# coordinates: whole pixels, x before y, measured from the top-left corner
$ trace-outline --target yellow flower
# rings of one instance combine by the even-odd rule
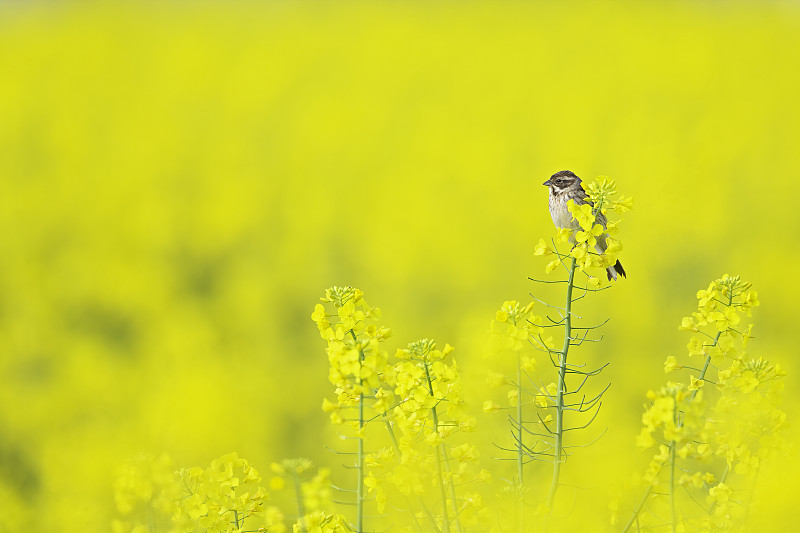
[[[751,316],[751,308],[760,305],[760,302],[758,301],[757,292],[754,290],[744,292],[741,296],[741,305],[742,309],[746,312],[747,316]]]
[[[616,213],[620,215],[633,208],[634,203],[632,197],[627,197],[621,196],[618,200],[614,201],[613,208]]]
[[[384,513],[385,509],[388,499],[386,494],[382,487],[378,486],[376,489],[376,498],[377,508],[379,513]],[[343,524],[340,530],[338,526],[339,531],[346,531],[350,529],[344,529]]]
[[[606,248],[605,255],[609,256],[614,256],[622,251],[622,241],[614,237],[606,237]]]
[[[601,224],[595,224],[590,230],[582,231],[578,231],[576,234],[576,241],[579,243],[587,242],[589,246],[594,247],[597,241],[596,238],[602,234],[604,230]]]
[[[699,389],[704,385],[704,381],[696,378],[692,375],[690,375],[690,383],[688,387],[688,390],[693,391],[695,391]]]
[[[752,371],[745,371],[740,377],[736,379],[734,383],[736,387],[740,389],[742,393],[746,394],[751,392],[756,389],[759,384],[758,379],[754,375]]]
[[[580,243],[573,248],[570,253],[571,256],[579,260],[586,256],[587,252],[587,248],[585,243]]]
[[[512,407],[517,405],[519,398],[517,389],[510,389],[507,394],[509,403]]]
[[[556,240],[561,243],[567,243],[572,233],[572,229],[568,228],[559,228],[556,233]]]
[[[431,431],[424,439],[424,440],[429,446],[433,447],[437,446],[444,441],[439,433],[435,431]]]
[[[687,346],[690,355],[701,355],[705,352],[705,348],[701,340],[697,337],[693,336]]]
[[[675,370],[683,368],[683,366],[678,363],[675,356],[669,355],[664,364],[664,370],[666,374]]]
[[[568,209],[583,230],[590,230],[595,221],[595,217],[592,206],[588,204],[576,204],[573,200],[569,200],[567,204]]]
[[[364,484],[370,491],[378,486],[378,481],[372,471],[369,471],[368,475],[364,479]]]
[[[718,294],[714,283],[712,283],[707,290],[699,290],[696,295],[699,301],[698,303],[699,307],[704,307],[710,302],[714,302],[714,301]]]
[[[728,501],[732,491],[725,483],[719,483],[718,485],[709,489],[709,496],[705,499],[709,503],[724,503]]]
[[[553,251],[544,239],[540,238],[534,249],[534,256],[540,256],[549,255],[553,253]]]
[[[717,327],[719,331],[725,331],[730,328],[735,327],[740,321],[740,317],[733,307],[726,307],[722,313],[714,313],[717,323]]]
[[[492,412],[500,410],[500,406],[494,402],[489,400],[488,400],[483,403],[483,412]]]
[[[520,355],[520,362],[522,370],[529,372],[533,372],[535,369],[535,361],[534,357],[526,355]]]
[[[649,448],[656,444],[656,442],[652,436],[652,431],[644,426],[640,432],[637,436],[635,441],[635,445],[643,449]]]

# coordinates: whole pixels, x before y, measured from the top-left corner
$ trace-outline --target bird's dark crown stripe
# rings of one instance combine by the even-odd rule
[[[567,170],[563,170],[556,173],[551,176],[551,178],[579,178],[571,171]]]

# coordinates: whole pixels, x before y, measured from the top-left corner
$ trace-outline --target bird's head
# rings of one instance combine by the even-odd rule
[[[571,171],[565,170],[554,174],[546,181],[542,184],[550,187],[551,192],[555,195],[557,195],[571,188],[580,187],[581,179]]]

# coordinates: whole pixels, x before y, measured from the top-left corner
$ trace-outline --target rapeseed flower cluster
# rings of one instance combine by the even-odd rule
[[[379,412],[388,410],[389,400],[386,391],[394,380],[388,365],[388,354],[380,344],[391,336],[391,330],[381,325],[380,320],[381,314],[379,308],[368,306],[361,291],[350,287],[333,287],[326,290],[323,302],[333,305],[336,313],[329,315],[323,303],[316,306],[311,318],[317,323],[321,337],[328,342],[327,353],[330,365],[329,380],[336,388],[337,401],[324,400],[323,409],[330,414],[332,423],[340,424],[346,421],[341,413],[343,409],[363,408],[365,398],[374,400],[373,408]],[[359,436],[365,422],[363,418],[349,421]]]
[[[514,444],[500,449],[516,455],[516,474],[507,489],[517,500],[517,524],[521,530],[526,528],[526,500],[525,465],[533,461],[551,462],[553,469],[546,501],[536,507],[536,515],[551,515],[559,486],[561,467],[575,445],[564,443],[565,432],[587,428],[597,416],[605,389],[595,396],[586,396],[582,390],[588,379],[599,374],[603,367],[591,371],[567,362],[569,348],[600,339],[589,337],[589,333],[600,326],[580,327],[572,323],[577,318],[571,306],[589,293],[598,290],[605,279],[612,277],[610,268],[616,265],[623,245],[617,236],[620,219],[609,220],[611,212],[621,215],[633,207],[632,198],[617,197],[615,182],[601,175],[596,181],[587,185],[588,202],[580,205],[569,199],[567,207],[578,227],[560,228],[550,244],[541,238],[534,248],[534,256],[557,256],[545,268],[547,274],[562,266],[568,279],[544,282],[530,278],[537,282],[565,285],[564,306],[546,305],[560,316],[558,320],[548,316],[549,324],[543,324],[540,317],[531,315],[532,303],[523,307],[517,301],[504,302],[491,326],[494,351],[505,350],[516,354],[516,377],[496,372],[489,373],[487,383],[493,387],[507,385],[507,403],[513,414],[507,415]],[[534,350],[543,352],[556,371],[554,379],[533,375],[535,368]],[[564,328],[561,347],[557,348],[552,338],[542,336],[546,328]],[[492,399],[484,402],[484,412],[497,411],[504,408]],[[567,375],[582,375],[582,382],[576,387],[567,386]],[[569,426],[564,422],[569,411],[584,421]],[[575,272],[582,272],[587,278],[584,283],[576,283]],[[565,243],[570,245],[569,253],[559,251],[558,246]]]
[[[507,406],[514,408],[523,403],[531,403],[531,398],[525,399],[526,394],[531,394],[536,405],[547,407],[546,395],[527,391],[522,378],[530,378],[536,367],[535,351],[549,352],[555,348],[551,335],[544,339],[541,317],[532,313],[535,302],[531,302],[524,306],[517,301],[505,301],[498,310],[490,326],[490,345],[486,353],[495,361],[509,360],[514,362],[514,376],[495,371],[488,371],[486,383],[491,390],[503,386],[508,388],[506,396]],[[505,407],[492,400],[485,400],[482,408],[486,412],[497,411]]]
[[[118,517],[112,523],[112,532],[117,533],[139,533],[152,531],[148,526],[155,523],[163,524],[165,531],[172,526],[170,519],[176,509],[179,493],[172,461],[168,455],[164,454],[157,457],[146,455],[140,455],[122,466],[114,483],[114,494]]]
[[[532,415],[529,411],[552,407],[556,384],[552,383],[546,386],[538,386],[533,377],[536,367],[535,351],[550,353],[556,350],[551,336],[544,338],[541,317],[533,314],[534,302],[523,305],[517,301],[505,301],[497,311],[490,327],[490,343],[487,354],[496,366],[505,363],[502,373],[491,369],[485,379],[489,389],[501,388],[505,391],[504,406],[493,400],[484,400],[483,412],[510,411],[514,413],[508,415],[513,443],[506,445],[495,443],[500,449],[516,455],[516,474],[501,491],[517,502],[517,515],[515,519],[519,528],[524,528],[527,488],[525,484],[524,468],[536,453],[537,444],[526,442],[539,432],[541,426],[532,431],[523,421],[540,420],[539,424],[548,424],[554,419],[551,413]],[[538,246],[546,246],[542,240]]]
[[[332,305],[336,313],[329,313],[324,304],[318,304],[312,316],[323,338],[328,341],[329,379],[336,387],[337,401],[324,400],[323,409],[331,414],[331,420],[338,424],[349,420],[359,444],[356,454],[357,488],[357,503],[366,501],[365,488],[374,498],[378,513],[384,513],[390,493],[405,501],[411,523],[398,529],[418,527],[423,520],[431,522],[430,526],[442,531],[478,524],[484,510],[481,496],[475,492],[458,493],[456,489],[468,482],[489,480],[488,471],[478,469],[479,454],[472,444],[451,444],[454,434],[475,429],[476,419],[464,410],[462,387],[457,364],[452,358],[453,347],[447,344],[440,350],[432,339],[422,339],[397,350],[392,361],[382,345],[392,332],[380,323],[380,311],[366,304],[361,291],[347,287],[331,287],[321,301]],[[385,430],[382,434],[368,433],[367,424],[381,424]],[[429,490],[440,500],[435,507],[427,503]],[[347,420],[342,413],[356,409],[358,413]],[[359,505],[357,520],[362,519],[363,511]],[[367,440],[373,451],[366,449]]]
[[[229,533],[243,533],[247,531],[267,531],[280,533],[285,530],[282,524],[282,515],[276,508],[264,509],[268,496],[266,489],[260,485],[261,475],[248,461],[231,452],[212,461],[208,467],[193,467],[174,470],[170,459],[165,454],[157,458],[142,456],[124,466],[115,483],[115,497],[120,518],[114,520],[112,524],[114,533],[139,533],[161,531],[173,533],[210,532]]]
[[[422,497],[428,488],[436,489],[443,503],[437,525],[441,530],[449,530],[451,522],[464,526],[476,526],[485,510],[480,495],[473,491],[460,494],[457,488],[473,481],[487,481],[490,477],[488,471],[478,469],[479,454],[476,447],[471,443],[453,444],[455,433],[474,431],[477,420],[464,409],[463,391],[457,364],[452,358],[453,347],[447,344],[440,350],[432,339],[423,339],[409,344],[407,348],[397,350],[396,358],[400,361],[393,366],[396,380],[395,394],[399,402],[392,412],[392,426],[399,428],[397,465],[383,477],[402,493]],[[372,459],[377,465],[384,451]]]
[[[282,533],[289,531],[286,524],[286,515],[297,516],[290,529],[295,533],[347,533],[351,531],[342,515],[330,513],[331,501],[330,471],[322,468],[308,478],[313,465],[310,460],[302,458],[285,460],[271,465],[272,475],[268,485],[273,492],[287,488],[287,481],[293,484],[297,499],[297,513],[284,513],[279,507],[265,505],[270,496],[261,484],[261,475],[249,462],[233,452],[211,461],[210,466],[174,469],[171,459],[166,455],[158,457],[140,456],[123,466],[115,483],[115,497],[119,517],[112,522],[113,533],[251,533],[255,532]]]
[[[565,260],[574,257],[578,270],[586,273],[591,287],[596,288],[600,286],[605,278],[603,271],[616,263],[623,246],[618,236],[618,226],[622,219],[621,215],[633,208],[633,198],[621,196],[617,197],[615,181],[605,176],[599,176],[595,181],[587,184],[585,189],[591,203],[578,204],[569,199],[566,206],[579,227],[574,229],[563,228],[559,229],[553,243],[569,243],[572,247],[567,254],[560,253],[556,247],[552,248],[541,238],[534,250],[534,255],[548,255],[555,253],[558,257],[546,265],[546,272],[550,273],[561,265],[567,268]],[[613,220],[608,217],[612,212],[621,218]],[[605,219],[605,224],[601,223],[600,219]]]
[[[679,329],[692,332],[685,357],[668,356],[664,366],[666,374],[681,371],[689,376],[678,381],[671,381],[662,389],[647,393],[649,402],[642,417],[643,427],[637,439],[637,446],[658,450],[643,477],[647,490],[626,529],[635,521],[641,527],[658,527],[664,521],[656,516],[671,516],[672,527],[703,531],[730,531],[742,526],[754,491],[755,476],[763,460],[785,445],[780,432],[785,425],[787,415],[779,408],[783,371],[779,364],[773,364],[762,357],[754,358],[746,353],[754,326],[742,322],[759,304],[757,292],[738,277],[725,274],[697,293],[698,307],[691,315],[683,318]],[[696,502],[705,502],[700,512],[693,512],[699,507],[681,505],[682,494],[687,494]]]
[[[246,460],[238,457],[237,453],[231,453],[213,460],[207,468],[193,467],[178,471],[179,480],[185,489],[183,496],[178,501],[178,506],[173,516],[178,530],[183,532],[200,531],[217,531],[229,533],[242,533],[246,530],[245,521],[249,518],[263,515],[263,505],[268,496],[265,488],[260,485],[261,477],[258,471]]]

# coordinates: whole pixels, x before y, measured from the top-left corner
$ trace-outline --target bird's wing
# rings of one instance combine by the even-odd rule
[[[589,198],[587,194],[580,185],[570,196],[575,202],[575,203],[580,205],[584,204],[588,204],[593,207],[594,205],[592,201]]]
[[[588,195],[581,186],[576,192],[574,196],[574,199],[577,204],[587,204],[594,207],[594,202],[590,199]],[[607,222],[607,218],[602,212],[598,212],[596,218],[596,222],[602,225],[603,228],[606,228]]]

